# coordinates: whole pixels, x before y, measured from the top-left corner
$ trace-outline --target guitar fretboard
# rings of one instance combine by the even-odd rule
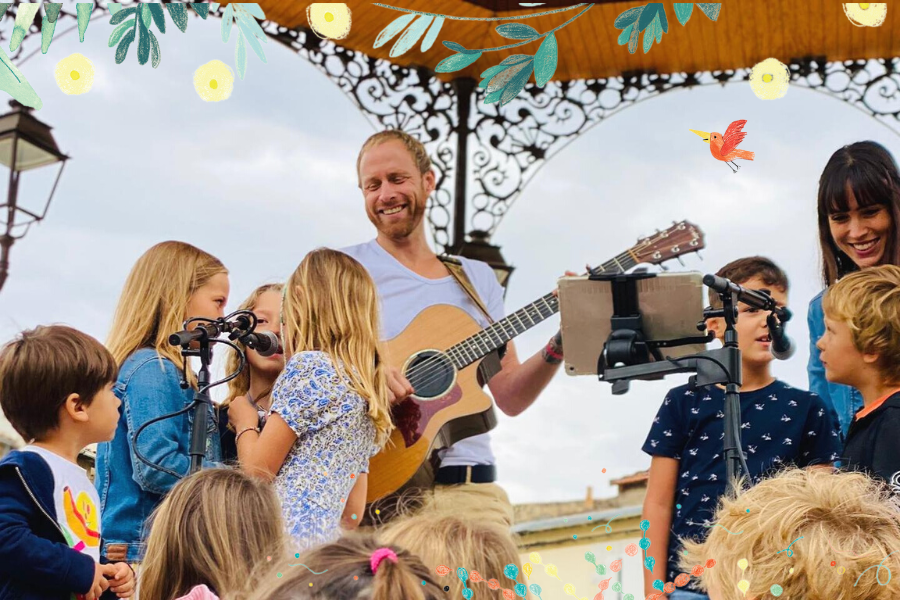
[[[559,301],[556,295],[549,293],[536,301],[495,322],[488,327],[453,346],[444,352],[451,358],[456,369],[462,369],[502,346],[510,340],[538,324],[559,311]],[[591,269],[591,274],[611,273],[623,273],[638,263],[630,250],[597,267]]]

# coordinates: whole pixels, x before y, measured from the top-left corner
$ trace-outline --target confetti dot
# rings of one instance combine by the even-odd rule
[[[775,584],[771,586],[770,591],[773,595],[777,597],[781,595],[783,593],[783,589],[780,585],[776,584]]]
[[[357,519],[357,515],[356,514],[352,514],[351,516],[352,520],[356,520]]]
[[[423,586],[426,585],[426,581],[423,580],[421,583]]]
[[[271,556],[267,556],[267,561],[271,561]]]
[[[281,578],[283,576],[282,573],[279,572],[276,574],[277,578]]]
[[[445,592],[449,591],[450,590],[449,586],[444,586],[444,588],[443,588]]]
[[[379,514],[380,514],[380,510],[378,509],[375,510],[376,515]]]
[[[836,563],[835,561],[831,561],[830,565],[833,567],[837,564]]]
[[[340,499],[341,503],[345,502],[345,500],[346,499],[342,498]]]
[[[309,587],[313,587],[313,583],[309,583]]]
[[[358,580],[358,576],[354,576],[354,580]]]
[[[577,539],[577,535],[573,535],[573,539]]]
[[[567,518],[564,518],[564,522],[567,522]]]
[[[604,467],[601,472],[604,473],[606,472],[606,470]]]
[[[607,551],[611,551],[612,547],[611,549],[611,546],[607,546],[606,549]]]
[[[793,574],[794,570],[794,568],[790,568],[789,573],[789,574]]]
[[[300,554],[299,553],[295,553],[295,558],[299,558]]]
[[[680,504],[676,504],[676,508],[679,509],[683,508],[682,507]]]
[[[590,520],[591,522],[592,518],[590,515],[588,518],[589,522]]]
[[[355,478],[355,474],[351,474],[350,477],[352,479],[354,479]]]
[[[750,509],[746,509],[746,512],[749,513],[750,511]]]

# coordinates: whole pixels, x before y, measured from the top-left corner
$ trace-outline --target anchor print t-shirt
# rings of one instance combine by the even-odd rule
[[[52,452],[40,447],[29,445],[22,449],[40,455],[50,467],[54,480],[54,490],[53,495],[55,512],[54,516],[70,547],[91,557],[99,563],[100,527],[99,498],[96,489],[89,479],[84,469]]]
[[[715,386],[695,387],[684,385],[673,389],[668,393],[654,420],[642,450],[652,456],[668,457],[679,461],[679,465],[668,550],[667,581],[674,581],[679,572],[677,565],[681,545],[680,538],[704,539],[711,527],[718,500],[727,490],[724,451],[724,389]],[[799,467],[831,463],[839,458],[842,447],[837,414],[818,395],[793,388],[781,381],[776,380],[762,389],[740,393],[740,432],[742,445],[752,483],[791,463]],[[652,540],[653,526],[651,522],[648,534]],[[651,545],[647,555],[655,555]],[[686,588],[691,589],[693,578]]]

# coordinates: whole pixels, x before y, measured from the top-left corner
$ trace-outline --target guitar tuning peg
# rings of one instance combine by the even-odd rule
[[[696,252],[698,257],[702,260],[703,260],[702,254],[701,254],[699,250]]]
[[[667,266],[664,264],[659,264],[660,268],[664,271],[668,271],[669,270]]]
[[[676,257],[679,262],[682,266],[685,266],[685,264],[682,259],[681,256],[677,256],[679,257]]]

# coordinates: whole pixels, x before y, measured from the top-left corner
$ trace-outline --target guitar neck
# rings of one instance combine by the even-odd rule
[[[550,293],[496,322],[488,327],[453,346],[446,351],[446,355],[450,357],[457,369],[461,369],[475,362],[527,330],[535,326],[559,311],[559,299],[555,294]],[[591,273],[595,275],[603,273],[623,273],[638,263],[630,250],[597,267],[592,268]]]

